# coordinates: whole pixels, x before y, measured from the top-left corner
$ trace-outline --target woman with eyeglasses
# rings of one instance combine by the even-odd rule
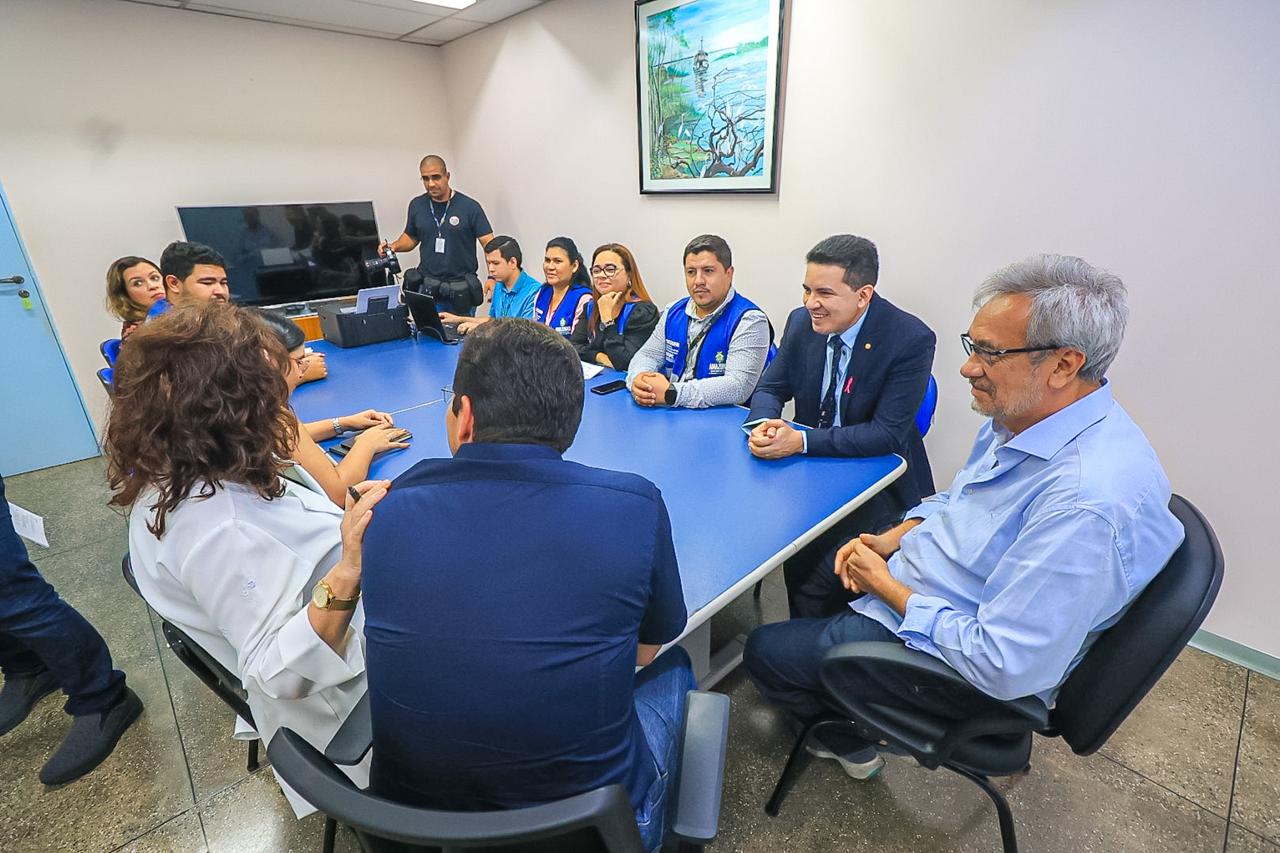
[[[658,321],[660,312],[648,294],[632,252],[620,243],[606,243],[595,250],[590,270],[592,297],[574,328],[571,340],[583,361],[623,371],[627,370],[632,358],[650,336]]]
[[[535,298],[534,321],[548,326],[568,339],[575,325],[592,296],[586,264],[572,239],[562,236],[551,239],[545,248],[543,268],[545,283],[539,290]]]
[[[290,456],[315,482],[316,486],[338,506],[345,506],[347,488],[366,479],[374,456],[384,452],[409,447],[403,440],[408,432],[394,426],[392,415],[371,409],[343,416],[303,424],[290,407],[289,413],[298,425],[296,445]],[[302,382],[310,357],[305,353],[303,332],[295,323],[274,313],[254,312],[286,350],[289,360],[284,375],[290,396]],[[361,430],[361,434],[354,440],[348,453],[336,465],[318,442]]]

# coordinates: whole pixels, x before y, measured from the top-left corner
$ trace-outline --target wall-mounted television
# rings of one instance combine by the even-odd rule
[[[353,295],[361,288],[385,284],[381,271],[371,281],[363,262],[376,256],[380,238],[371,201],[329,203],[195,207],[177,207],[186,240],[209,245],[225,258],[232,300],[245,305],[268,305],[309,301]]]

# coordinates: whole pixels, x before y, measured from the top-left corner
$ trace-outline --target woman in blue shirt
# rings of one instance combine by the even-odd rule
[[[570,238],[561,236],[549,241],[545,250],[543,267],[545,283],[540,289],[535,300],[534,321],[548,326],[568,339],[573,328],[586,305],[591,301],[590,278],[584,261],[575,243]]]

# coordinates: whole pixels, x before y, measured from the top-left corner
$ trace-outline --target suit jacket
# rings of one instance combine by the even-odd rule
[[[897,453],[908,462],[908,470],[885,490],[895,505],[893,512],[905,511],[936,491],[922,438],[913,420],[924,397],[932,367],[936,341],[934,333],[922,321],[875,294],[854,345],[845,377],[854,379],[850,393],[838,390],[842,427],[809,430],[807,437],[809,455],[821,456],[869,457]],[[778,418],[786,401],[795,399],[795,421],[816,428],[823,393],[822,378],[829,355],[826,335],[814,332],[807,311],[800,307],[790,314],[777,356],[765,371],[752,397],[749,419]]]

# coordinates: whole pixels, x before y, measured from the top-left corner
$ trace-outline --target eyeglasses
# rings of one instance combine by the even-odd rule
[[[292,356],[288,356],[294,365],[299,372],[305,372],[309,360],[309,356],[304,354],[304,355],[296,357]]]
[[[1000,359],[1013,354],[1049,351],[1063,348],[1058,344],[1036,347],[1008,348],[1004,349],[993,349],[974,342],[968,333],[961,333],[960,338],[966,356],[972,356],[975,352],[986,364],[993,364]]]
[[[610,278],[617,274],[622,269],[618,265],[612,264],[607,264],[602,266],[594,266],[590,268],[590,272],[593,277],[606,277]]]

